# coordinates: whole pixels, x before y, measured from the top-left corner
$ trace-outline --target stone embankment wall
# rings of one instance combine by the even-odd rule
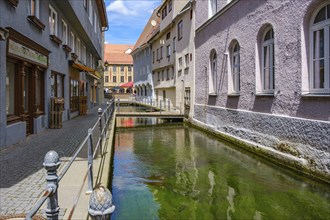
[[[292,168],[330,183],[330,122],[305,119],[275,115],[245,111],[235,110],[217,107],[210,107],[206,108],[201,105],[195,105],[195,116],[198,120],[191,121],[195,124],[217,134],[217,133],[231,142],[238,144],[249,150],[273,160],[278,163]]]

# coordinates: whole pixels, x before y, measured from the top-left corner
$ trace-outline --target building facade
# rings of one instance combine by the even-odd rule
[[[133,45],[117,44],[105,44],[104,55],[105,64],[104,81],[104,88],[106,92],[123,93],[129,93],[133,92],[133,79],[134,75],[133,66],[133,60],[130,54],[132,51]],[[123,84],[127,84],[123,86]]]
[[[147,23],[139,38],[136,43],[132,52],[133,62],[135,72],[134,77],[134,81],[136,93],[136,99],[141,99],[145,98],[150,99],[155,99],[154,92],[154,87],[152,77],[152,56],[151,52],[153,47],[148,42],[153,35],[159,30],[159,17],[157,16],[158,8],[156,8]]]
[[[194,1],[174,1],[168,0],[163,2],[159,8],[158,12],[160,15],[159,32],[152,37],[149,42],[152,46],[152,72],[155,95],[157,102],[161,101],[167,103],[175,109],[186,112],[189,115],[191,103],[191,97],[193,97],[194,77],[194,6]]]
[[[0,138],[0,147],[7,146],[24,139],[27,135],[38,133],[49,127],[51,121],[50,112],[51,99],[63,103],[63,112],[61,120],[65,121],[80,114],[82,102],[90,108],[100,102],[98,93],[101,83],[102,74],[95,71],[102,59],[103,53],[103,32],[108,26],[104,2],[100,0],[93,1],[89,0],[74,1],[32,0],[21,1],[15,0],[2,0],[0,4],[0,78]]]
[[[195,66],[196,74],[195,87],[197,88],[194,109],[194,122],[206,128],[251,146],[255,146],[253,151],[258,152],[280,163],[289,164],[293,168],[330,180],[330,68],[329,63],[330,49],[330,6],[329,1],[322,0],[262,1],[250,1],[236,0],[228,1],[212,0],[210,1],[196,1],[196,36],[195,40],[196,54]]]

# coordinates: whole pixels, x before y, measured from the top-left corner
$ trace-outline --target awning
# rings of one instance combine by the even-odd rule
[[[89,74],[89,75],[95,78],[100,79],[101,77],[101,75],[95,70],[82,64],[76,62],[72,62],[72,67],[76,68],[82,71],[90,73]]]
[[[128,88],[129,87],[133,87],[134,83],[131,81],[132,82],[128,82],[120,85],[120,87]]]

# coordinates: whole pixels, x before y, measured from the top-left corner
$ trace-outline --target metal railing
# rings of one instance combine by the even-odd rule
[[[153,108],[159,109],[160,112],[165,111],[169,111],[180,112],[181,115],[182,110],[181,103],[176,103],[177,105],[172,104],[170,99],[168,98],[164,99],[166,100],[159,99],[159,100],[148,97],[130,97],[129,101],[141,104],[148,106],[155,107]],[[120,103],[120,99],[116,99],[116,103]]]
[[[59,156],[55,151],[51,151],[46,154],[43,165],[47,171],[47,175],[46,178],[47,184],[42,196],[26,216],[25,219],[30,220],[37,212],[41,207],[47,199],[47,206],[46,213],[47,219],[56,220],[59,218],[58,191],[58,187],[59,183],[69,169],[72,164],[87,143],[88,151],[87,155],[88,159],[88,167],[86,173],[85,173],[83,182],[88,178],[88,182],[87,189],[86,193],[92,193],[93,189],[93,159],[95,158],[97,151],[102,157],[103,153],[103,149],[104,139],[107,135],[109,124],[113,114],[114,108],[114,101],[112,101],[107,103],[107,107],[103,112],[101,108],[98,109],[98,119],[94,126],[88,130],[88,134],[81,143],[75,153],[70,160],[65,166],[62,170],[60,175],[57,175],[57,170],[60,165]],[[75,204],[71,211],[68,219],[71,219],[76,205],[79,199],[84,183],[83,183],[75,202]],[[98,138],[95,145],[94,138]]]

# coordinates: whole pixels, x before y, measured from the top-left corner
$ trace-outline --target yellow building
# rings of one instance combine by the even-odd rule
[[[105,44],[104,53],[105,66],[106,68],[104,74],[104,88],[107,92],[118,93],[127,93],[133,91],[133,60],[130,54],[134,45],[118,44]]]

